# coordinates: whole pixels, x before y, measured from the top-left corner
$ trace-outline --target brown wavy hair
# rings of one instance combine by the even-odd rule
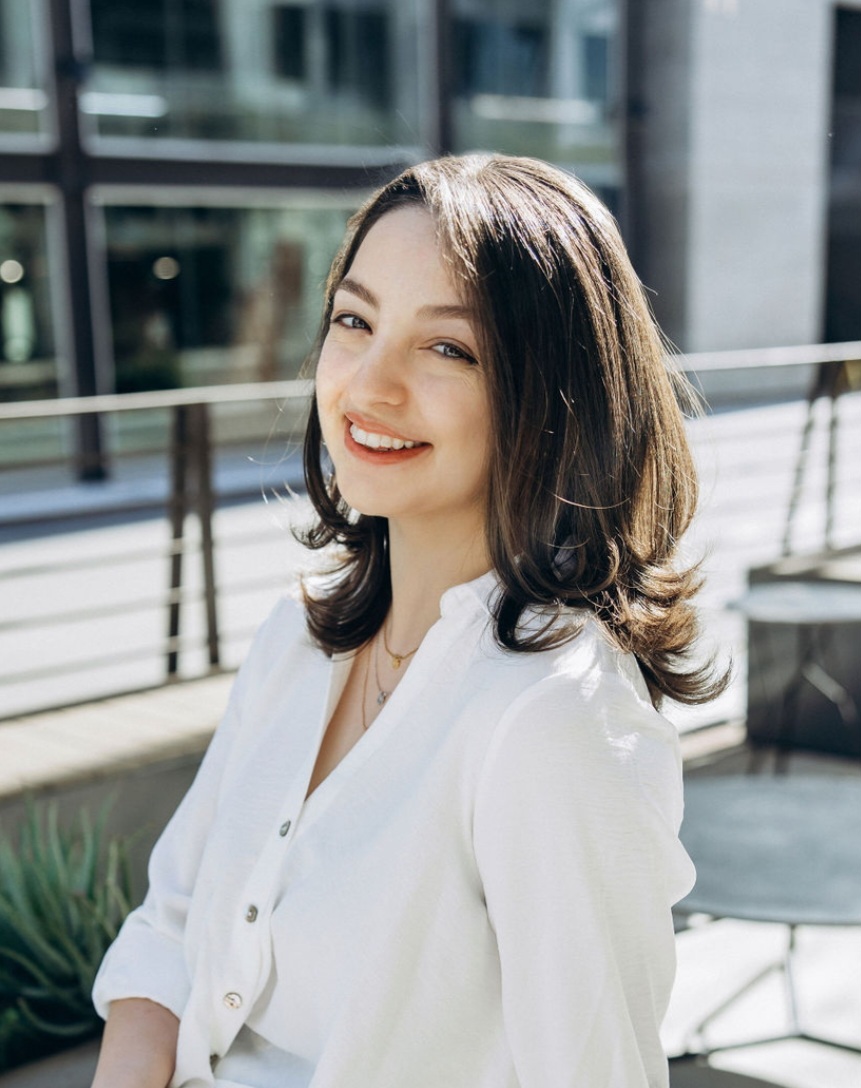
[[[692,404],[685,382],[669,368],[665,346],[610,212],[586,186],[569,174],[536,160],[494,154],[443,158],[411,167],[373,195],[353,217],[328,279],[316,357],[329,324],[333,296],[370,228],[386,213],[406,205],[424,207],[435,219],[441,249],[465,301],[474,309],[492,416],[486,535],[490,557],[503,589],[492,612],[496,641],[511,652],[539,652],[576,636],[577,626],[555,622],[562,608],[590,608],[620,647],[635,654],[655,705],[665,696],[686,703],[704,702],[724,686],[707,665],[692,665],[689,654],[698,629],[691,599],[700,586],[696,568],[676,567],[677,542],[693,518],[698,486],[679,402]],[[391,602],[387,520],[351,511],[324,465],[317,404],[313,400],[304,451],[307,490],[318,518],[299,537],[311,549],[339,543],[342,558],[327,593],[305,592],[310,635],[328,652],[357,650],[381,628]],[[525,611],[537,607],[547,623],[522,625]]]

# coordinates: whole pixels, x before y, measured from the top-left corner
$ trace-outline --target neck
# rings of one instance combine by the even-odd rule
[[[491,569],[482,529],[471,525],[460,528],[447,525],[444,532],[434,533],[425,525],[410,525],[389,521],[389,540],[392,593],[392,605],[386,628],[388,646],[396,653],[406,653],[419,644],[428,630],[439,617],[440,597],[451,587],[471,580]]]

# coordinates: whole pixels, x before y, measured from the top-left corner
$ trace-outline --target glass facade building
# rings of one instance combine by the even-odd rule
[[[621,189],[619,0],[0,0],[0,399],[7,400],[292,377],[297,374],[314,338],[324,275],[348,217],[371,187],[409,163],[440,152],[486,149],[533,154],[573,169],[614,205]]]

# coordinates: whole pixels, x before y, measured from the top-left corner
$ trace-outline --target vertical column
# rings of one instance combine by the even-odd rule
[[[646,244],[640,195],[644,188],[643,169],[647,91],[645,77],[645,4],[636,0],[620,0],[620,14],[618,48],[622,83],[621,100],[624,105],[621,116],[621,123],[623,127],[621,143],[623,159],[620,224],[631,259],[642,276],[646,257]]]
[[[49,0],[49,6],[55,66],[56,109],[58,142],[56,180],[62,198],[68,320],[70,324],[69,339],[76,393],[84,397],[99,393],[94,340],[90,271],[88,259],[86,212],[86,195],[88,180],[87,160],[81,146],[78,110],[78,93],[82,72],[82,62],[75,49],[72,7],[78,0]],[[101,480],[107,475],[100,420],[96,415],[79,416],[78,435],[78,460],[80,477],[85,480]]]
[[[430,151],[435,155],[442,155],[452,152],[454,144],[453,115],[454,82],[452,28],[452,0],[427,0],[430,6],[431,41],[430,74],[431,83],[428,106],[431,111],[429,130]]]

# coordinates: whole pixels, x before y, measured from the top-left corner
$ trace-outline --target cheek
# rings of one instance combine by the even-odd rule
[[[464,421],[463,432],[466,437],[472,452],[475,463],[481,465],[486,469],[489,464],[491,441],[490,406],[485,396],[477,397]]]
[[[337,380],[337,370],[332,365],[325,352],[320,357],[315,376],[315,390],[318,413],[325,441],[332,437],[332,428],[340,424],[341,417],[340,404],[340,390]]]

